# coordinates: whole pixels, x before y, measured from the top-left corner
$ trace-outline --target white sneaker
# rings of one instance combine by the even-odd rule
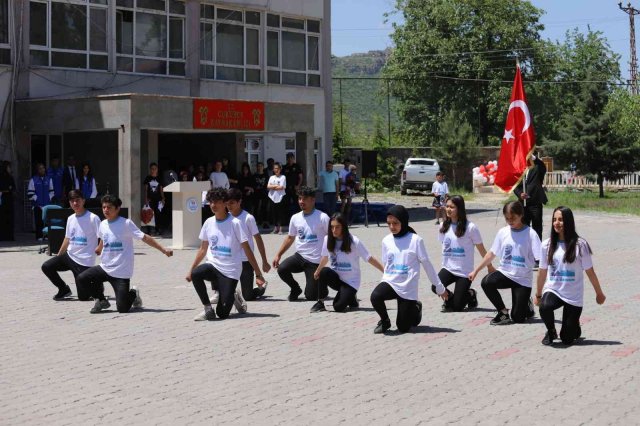
[[[210,299],[211,304],[213,305],[217,305],[219,298],[219,292],[214,290],[213,292],[213,296]]]
[[[132,290],[136,293],[136,297],[133,302],[132,307],[137,308],[139,308],[138,309],[143,307],[142,300],[140,296],[140,291],[137,286],[134,286],[130,289]]]
[[[202,311],[201,313],[194,317],[193,321],[207,321],[214,320],[216,317],[215,311],[213,309],[208,312],[206,311]]]
[[[243,314],[247,312],[247,304],[244,298],[240,289],[236,289],[236,291],[234,295],[234,305],[238,313]]]

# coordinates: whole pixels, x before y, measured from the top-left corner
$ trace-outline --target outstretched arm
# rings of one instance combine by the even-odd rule
[[[293,236],[288,235],[283,242],[279,250],[272,263],[272,264],[274,268],[278,268],[281,256],[284,254],[293,243],[295,241],[295,237]]]
[[[490,251],[488,251],[481,262],[468,277],[470,281],[473,281],[478,272],[483,268],[489,265],[495,258],[496,257],[494,253]]]
[[[254,236],[255,242],[261,257],[262,263],[262,269],[264,273],[268,273],[271,267],[266,256],[266,252],[263,240],[260,234],[259,233],[255,235]]]
[[[605,294],[603,293],[600,285],[599,280],[593,268],[593,267],[586,270],[585,271],[596,293],[596,301],[598,304],[602,304],[605,302],[606,298]]]
[[[144,242],[148,245],[156,249],[166,255],[168,257],[172,257],[173,253],[172,249],[165,248],[165,247],[161,245],[152,237],[146,234],[145,234],[142,240]]]
[[[196,256],[189,271],[189,272],[185,278],[187,282],[191,282],[191,276],[192,272],[200,263],[204,258],[206,254],[206,251],[208,246],[208,242],[207,241],[203,241],[202,240],[201,245],[196,254]]]

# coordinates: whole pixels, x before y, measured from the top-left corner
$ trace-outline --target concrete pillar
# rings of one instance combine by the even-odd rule
[[[187,46],[186,57],[186,76],[190,81],[190,96],[195,97],[200,97],[200,46],[200,0],[186,0],[186,41],[185,46]]]
[[[314,149],[313,136],[313,131],[309,130],[308,132],[296,132],[296,161],[303,169],[304,179],[303,184],[308,186],[315,187],[316,185],[316,176],[314,172]]]
[[[141,133],[140,129],[131,126],[127,126],[128,122],[118,130],[118,167],[120,171],[120,175],[118,189],[118,195],[123,203],[123,207],[128,207],[130,212],[130,217],[139,227],[140,223],[140,219],[137,213],[142,206],[142,190],[141,167],[143,167],[141,160]]]

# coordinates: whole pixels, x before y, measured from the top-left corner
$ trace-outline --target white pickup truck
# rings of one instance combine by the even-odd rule
[[[436,179],[436,174],[440,169],[437,160],[428,158],[408,158],[405,164],[402,172],[400,185],[401,195],[406,195],[408,190],[430,190],[433,183]]]

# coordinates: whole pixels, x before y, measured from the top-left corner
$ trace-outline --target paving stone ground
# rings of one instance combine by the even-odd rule
[[[401,424],[484,424],[570,425],[637,424],[640,415],[640,274],[640,217],[577,213],[577,227],[594,249],[594,263],[608,301],[599,307],[590,284],[585,285],[585,308],[582,316],[584,341],[580,345],[544,347],[540,343],[545,330],[538,316],[529,324],[494,327],[487,323],[495,313],[480,289],[478,309],[468,312],[440,314],[440,300],[430,292],[424,272],[421,281],[421,298],[424,303],[423,324],[408,334],[373,335],[378,318],[368,299],[381,274],[364,264],[360,310],[341,314],[330,312],[310,314],[311,302],[287,303],[288,287],[269,272],[268,299],[249,303],[249,313],[214,322],[191,321],[201,308],[196,293],[184,277],[196,251],[180,250],[170,260],[143,244],[136,244],[136,268],[133,283],[140,286],[145,308],[142,312],[88,314],[93,302],[51,301],[55,290],[40,271],[40,264],[47,259],[25,235],[18,244],[0,246],[0,425],[61,425],[121,423],[144,424]],[[478,225],[488,247],[503,222],[496,205],[473,203],[470,218]],[[426,241],[428,252],[438,270],[440,259],[432,211],[412,211],[413,226]],[[381,240],[388,232],[386,227],[356,225],[352,230],[379,257]],[[270,261],[281,243],[283,236],[264,235]],[[426,198],[405,198],[407,205],[426,204]],[[545,210],[545,234],[549,228],[550,207]],[[473,286],[479,290],[480,276]],[[64,275],[72,284],[70,272]]]

